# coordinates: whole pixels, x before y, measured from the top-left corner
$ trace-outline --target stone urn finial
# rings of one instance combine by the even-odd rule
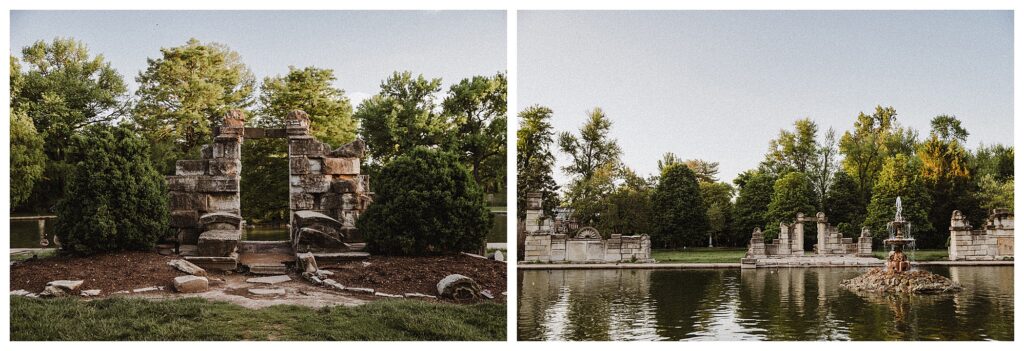
[[[230,128],[239,128],[243,127],[246,119],[243,111],[238,109],[232,109],[227,112],[223,118],[222,126]]]
[[[301,110],[291,110],[286,117],[286,126],[288,130],[304,131],[308,131],[310,124],[310,120],[309,115],[305,112]]]

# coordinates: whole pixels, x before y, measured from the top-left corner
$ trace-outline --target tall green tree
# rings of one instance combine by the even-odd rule
[[[837,171],[833,177],[832,182],[827,191],[823,209],[831,222],[837,225],[845,223],[855,232],[843,233],[849,235],[859,235],[859,231],[866,215],[866,204],[860,203],[862,200],[857,191],[857,186],[854,180],[847,174],[843,171]]]
[[[999,208],[1005,208],[1013,211],[1014,207],[1014,178],[1012,177],[1001,181],[992,175],[986,175],[979,179],[978,184],[979,191],[977,195],[981,208],[988,211]]]
[[[825,208],[825,204],[827,200],[829,189],[833,182],[835,176],[839,167],[838,156],[838,151],[836,147],[835,131],[830,127],[825,135],[824,141],[819,145],[817,154],[807,174],[810,180],[815,193],[818,208]]]
[[[928,216],[928,210],[932,205],[932,201],[921,179],[919,161],[903,154],[899,154],[886,159],[874,188],[871,200],[867,209],[867,216],[864,225],[870,228],[876,244],[880,244],[881,240],[888,237],[887,224],[895,219],[895,202],[897,197],[901,198],[903,211],[902,215],[905,220],[911,223],[911,235],[917,240],[917,248],[939,248],[944,247],[948,231],[943,235],[934,231]]]
[[[930,136],[918,146],[917,155],[921,162],[921,178],[934,204],[929,209],[929,220],[934,228],[943,228],[950,219],[952,211],[961,210],[972,222],[979,223],[985,216],[985,210],[980,207],[977,196],[977,185],[972,181],[968,163],[969,153],[962,145],[969,133],[961,125],[960,121],[954,117],[943,115],[932,118]]]
[[[443,115],[438,111],[435,95],[441,91],[441,79],[427,79],[420,75],[414,77],[410,71],[394,73],[380,84],[380,92],[359,105],[354,116],[360,123],[359,136],[371,146],[368,150],[371,160],[371,168],[378,168],[398,156],[406,153],[418,146],[434,147],[443,145],[450,125]]]
[[[598,227],[599,231],[603,233],[614,233],[628,235],[650,234],[651,229],[650,223],[651,213],[651,201],[654,185],[651,180],[638,175],[632,170],[623,166],[620,171],[620,178],[624,181],[618,186],[605,199]]]
[[[671,152],[665,152],[660,160],[657,161],[657,167],[659,174],[664,171],[664,169],[673,164],[683,163],[684,161],[675,154]]]
[[[685,160],[684,164],[694,172],[700,182],[705,183],[713,183],[718,181],[719,166],[719,162],[715,162],[696,159]]]
[[[164,179],[153,167],[149,158],[148,143],[128,127],[97,124],[88,127],[81,133],[74,136],[68,150],[69,161],[75,164],[74,171],[70,174],[64,195],[57,204],[57,218],[54,229],[61,242],[62,249],[77,254],[92,254],[100,252],[127,250],[143,250],[152,248],[159,237],[169,233],[168,218],[169,214]]]
[[[735,232],[732,227],[733,205],[731,201],[735,191],[733,187],[727,183],[721,182],[700,182],[699,184],[702,202],[707,210],[707,216],[709,225],[708,236],[711,240],[713,245],[723,246],[742,246],[749,237],[742,237],[734,234]]]
[[[450,149],[454,150],[471,170],[475,180],[484,188],[485,192],[495,192],[505,188],[505,170],[507,111],[507,80],[504,73],[498,73],[493,76],[476,76],[465,79],[450,87],[448,94],[442,103],[443,111],[451,121],[455,133],[450,134],[453,138],[449,141]]]
[[[816,140],[818,128],[817,124],[808,118],[795,121],[793,131],[780,130],[777,138],[770,141],[769,148],[761,167],[771,173],[780,176],[792,171],[800,172],[806,174],[817,161],[819,147]]]
[[[812,185],[808,177],[803,173],[793,171],[774,182],[772,196],[768,208],[766,227],[772,232],[777,232],[781,222],[791,223],[799,212],[813,217],[816,213],[816,199]]]
[[[987,175],[992,175],[996,181],[1003,181],[1014,177],[1014,147],[1000,144],[994,144],[989,146],[981,145],[970,155],[969,166],[970,171],[979,179]]]
[[[10,92],[11,98],[10,115],[10,190],[11,206],[15,207],[27,200],[32,193],[33,187],[42,177],[46,160],[46,156],[43,151],[44,141],[37,131],[30,118],[20,109],[15,108],[15,99],[20,93],[21,87],[24,81],[17,59],[12,56],[10,62]]]
[[[735,235],[743,239],[742,243],[746,243],[755,228],[766,230],[765,225],[768,221],[768,206],[772,199],[776,178],[766,172],[759,170],[749,170],[740,174],[733,182],[738,188],[738,194],[733,209],[734,213],[733,218]]]
[[[707,210],[702,200],[700,190],[696,176],[693,171],[684,165],[676,164],[666,168],[660,176],[660,180],[652,195],[651,225],[652,231],[651,236],[652,244],[659,247],[673,248],[684,246],[698,246],[705,242],[709,226],[707,215]]]
[[[240,55],[223,44],[215,43],[202,43],[193,37],[185,45],[161,49],[161,57],[147,59],[147,68],[135,78],[139,85],[136,95],[138,100],[132,115],[134,123],[153,145],[153,159],[159,171],[165,174],[172,172],[176,159],[198,158],[200,146],[212,141],[212,128],[219,126],[226,112],[233,109],[248,109],[254,102],[255,78],[249,69],[242,63]]]
[[[70,168],[66,161],[66,156],[72,137],[80,132],[85,126],[112,121],[124,115],[127,88],[121,76],[102,55],[91,56],[84,42],[69,38],[56,38],[49,42],[40,40],[21,50],[25,73],[12,56],[12,72],[11,109],[31,120],[37,133],[45,140],[43,147],[48,160],[45,164],[44,174],[29,205],[41,210],[50,208],[62,194],[65,180]]]
[[[525,109],[519,113],[520,126],[517,132],[517,209],[519,219],[525,219],[526,195],[530,192],[540,192],[542,197],[542,206],[546,216],[554,216],[554,210],[558,203],[558,186],[553,178],[555,159],[552,149],[554,141],[554,131],[550,121],[553,111],[546,107],[535,105]]]
[[[582,216],[577,218],[585,223],[594,219],[598,214],[604,196],[608,194],[614,187],[613,182],[618,174],[619,158],[621,151],[616,140],[609,136],[612,123],[600,108],[594,108],[589,114],[588,120],[580,129],[578,136],[568,132],[561,133],[559,137],[559,144],[560,150],[570,156],[569,164],[562,169],[573,179],[567,190],[565,201],[573,210],[575,215]],[[597,175],[599,179],[592,179]]]
[[[285,118],[290,111],[301,110],[307,113],[310,119],[310,133],[319,140],[336,147],[355,140],[358,122],[353,118],[353,109],[349,99],[343,90],[333,87],[337,80],[333,70],[314,67],[296,68],[290,66],[287,75],[264,78],[260,88],[258,113],[256,118],[260,121],[255,124],[267,127],[281,127]]]
[[[845,132],[839,142],[839,151],[844,157],[842,161],[842,168],[857,184],[858,192],[862,199],[861,203],[867,204],[871,199],[874,186],[881,172],[882,167],[886,159],[900,153],[907,155],[913,154],[916,141],[916,133],[912,130],[901,127],[896,119],[897,114],[894,108],[877,106],[874,113],[869,115],[861,112],[855,121],[853,130]]]

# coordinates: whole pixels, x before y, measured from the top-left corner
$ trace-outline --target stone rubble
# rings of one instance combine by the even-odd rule
[[[842,281],[839,285],[850,290],[877,293],[900,293],[933,294],[962,291],[960,284],[943,276],[920,270],[915,270],[899,273],[888,272],[881,268],[875,268],[862,275],[854,278]]]
[[[41,294],[39,295],[43,297],[61,297],[73,294],[83,285],[84,281],[80,280],[59,280],[55,281],[48,282]]]
[[[80,295],[84,297],[92,297],[100,295],[101,291],[101,289],[92,289],[88,290],[83,290]]]
[[[458,301],[472,301],[477,299],[480,294],[480,287],[473,279],[459,274],[452,274],[447,276],[438,282],[437,287],[438,295],[442,297],[449,298]]]
[[[199,276],[207,276],[207,272],[202,268],[194,264],[183,259],[176,259],[168,262],[168,264],[178,270],[190,275]]]
[[[250,278],[245,281],[248,283],[267,284],[272,285],[289,281],[292,279],[287,275],[277,275],[275,276],[270,276],[254,278]]]
[[[173,286],[175,290],[180,293],[194,293],[207,291],[209,288],[209,281],[206,277],[202,277],[193,275],[186,275],[184,276],[179,276],[173,279]]]

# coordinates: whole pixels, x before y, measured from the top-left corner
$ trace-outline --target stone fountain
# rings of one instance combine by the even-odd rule
[[[908,247],[913,247],[915,240],[911,235],[911,224],[902,217],[902,200],[897,196],[895,219],[887,224],[890,236],[882,242],[891,249],[887,257],[884,268],[873,268],[863,275],[841,282],[841,286],[856,292],[883,293],[917,293],[921,294],[955,292],[963,289],[960,285],[946,277],[921,270],[912,269],[910,259],[903,250]]]

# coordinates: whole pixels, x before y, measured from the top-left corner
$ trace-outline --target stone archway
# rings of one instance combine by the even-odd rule
[[[303,111],[293,111],[287,115],[285,128],[244,128],[244,113],[234,109],[225,115],[222,125],[214,129],[214,141],[202,148],[201,160],[177,160],[175,174],[167,177],[171,217],[170,225],[177,233],[177,241],[184,245],[196,245],[195,261],[208,263],[217,262],[226,268],[237,263],[236,249],[241,238],[240,176],[241,172],[241,143],[246,138],[288,138],[289,170],[290,250],[325,253],[350,251],[353,247],[349,244],[361,240],[355,227],[355,221],[373,199],[369,188],[369,177],[360,173],[360,164],[366,146],[361,139],[334,149],[309,134],[309,116]]]

